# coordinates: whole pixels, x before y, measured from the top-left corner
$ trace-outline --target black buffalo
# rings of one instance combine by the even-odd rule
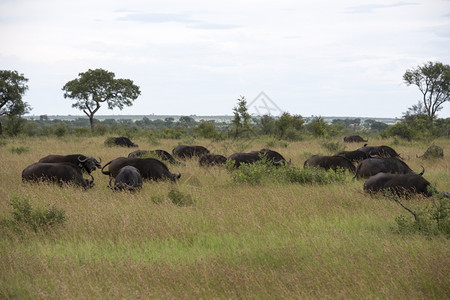
[[[49,155],[40,159],[38,162],[41,163],[59,163],[66,162],[71,163],[79,167],[82,171],[86,171],[89,174],[97,168],[101,169],[101,158],[98,160],[93,157],[88,157],[84,155],[80,154],[73,154],[69,155]]]
[[[102,173],[109,176],[116,177],[122,167],[127,166],[127,165],[132,166],[138,169],[143,179],[155,180],[166,179],[170,179],[171,181],[175,181],[181,177],[181,173],[177,175],[170,172],[166,165],[160,161],[156,159],[152,158],[136,158],[120,157],[111,161],[104,165],[102,169]],[[109,165],[108,171],[105,171],[104,168]]]
[[[250,164],[265,159],[269,162],[276,166],[279,166],[287,162],[286,161],[285,158],[277,152],[269,149],[262,149],[258,151],[253,151],[246,153],[235,153],[229,156],[227,159],[228,160],[234,161],[234,167],[239,168],[242,163]]]
[[[369,140],[364,140],[361,136],[357,135],[351,135],[353,136],[348,136],[344,137],[344,142],[366,142]]]
[[[202,146],[194,146],[182,145],[178,145],[172,150],[172,154],[177,157],[184,159],[188,158],[199,157],[210,152],[208,149]]]
[[[430,146],[423,155],[419,156],[416,155],[417,158],[429,159],[438,158],[442,158],[444,157],[444,153],[442,148],[440,146],[432,145],[434,146]]]
[[[141,175],[138,169],[132,166],[127,165],[121,168],[116,176],[114,181],[114,185],[110,184],[114,177],[111,177],[109,183],[109,187],[114,190],[125,190],[132,191],[136,190],[141,189],[143,184],[143,180]]]
[[[421,194],[427,196],[432,196],[432,191],[429,190],[430,183],[419,174],[399,174],[383,173],[379,173],[370,177],[364,184],[364,191],[372,193],[388,190],[395,194],[399,196],[410,194]]]
[[[184,165],[184,163],[175,160],[173,156],[168,152],[164,150],[158,149],[156,150],[137,150],[130,153],[129,153],[128,157],[131,158],[139,158],[152,157],[150,156],[156,157],[163,161],[167,161],[172,164],[175,164]]]
[[[335,171],[339,168],[345,169],[351,171],[349,172],[355,173],[355,167],[352,162],[348,159],[344,157],[340,156],[324,156],[314,155],[306,160],[304,163],[304,167],[310,166],[311,167],[318,167],[327,170],[331,169]]]
[[[368,154],[369,156],[374,157],[400,157],[400,155],[392,148],[388,146],[383,145],[381,146],[367,146],[367,144],[364,145],[364,146],[358,149],[359,150]]]
[[[370,158],[362,161],[357,165],[355,178],[367,178],[374,175],[378,173],[383,173],[406,174],[417,174],[403,161],[395,157],[390,157],[386,158]],[[421,175],[424,173],[424,169],[418,174]]]
[[[72,184],[88,188],[92,187],[94,179],[91,174],[91,180],[85,179],[83,177],[80,169],[75,165],[71,163],[63,162],[61,163],[35,163],[25,168],[22,173],[22,181],[47,181],[57,183],[61,185],[64,183],[68,184]]]
[[[370,158],[370,155],[360,150],[356,150],[352,151],[341,151],[334,155],[338,156],[342,156],[348,159],[353,163],[357,163],[365,159]]]
[[[107,142],[118,146],[127,147],[138,147],[138,145],[132,142],[129,138],[121,136],[122,137],[113,137],[108,139]]]
[[[207,154],[202,155],[199,160],[200,167],[201,166],[211,166],[222,165],[226,163],[227,159],[226,157],[222,155],[216,154],[207,153]]]

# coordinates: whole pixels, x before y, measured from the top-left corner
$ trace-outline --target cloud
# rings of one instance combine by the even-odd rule
[[[157,13],[128,13],[126,16],[118,18],[117,20],[122,21],[134,22],[149,23],[174,23],[187,24],[189,28],[195,29],[210,30],[225,30],[238,28],[243,27],[239,25],[227,24],[208,23],[192,18],[186,14],[179,14]]]
[[[190,19],[190,17],[184,14],[178,14],[156,13],[130,13],[125,16],[117,19],[120,21],[143,22],[144,23],[166,23],[170,22],[185,23],[195,23],[199,21]]]
[[[350,7],[346,8],[346,13],[351,14],[361,14],[374,13],[377,11],[376,10],[389,8],[393,8],[406,6],[419,5],[419,3],[411,2],[400,2],[396,3],[387,5],[381,4],[369,4]]]

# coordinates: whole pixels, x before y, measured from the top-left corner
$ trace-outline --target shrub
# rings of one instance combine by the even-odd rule
[[[12,213],[15,224],[24,224],[29,226],[36,232],[40,229],[45,230],[51,227],[62,224],[66,221],[65,211],[57,208],[53,206],[49,208],[45,209],[34,209],[31,204],[29,196],[24,197],[20,197],[14,194],[10,203],[13,209]]]
[[[341,151],[343,151],[345,148],[346,147],[339,142],[327,141],[323,141],[321,144],[321,146],[331,153],[335,153]]]
[[[92,133],[90,129],[85,127],[78,127],[73,129],[73,134],[78,137],[86,137],[91,136]]]
[[[274,166],[271,162],[264,159],[264,158],[252,164],[242,164],[238,169],[233,171],[232,176],[233,181],[237,183],[247,183],[253,185],[261,184],[265,179],[274,182],[308,184],[329,184],[335,182],[345,182],[347,173],[349,172],[342,169],[337,170],[336,172],[332,170],[327,171],[317,168],[305,168],[298,166],[291,166],[286,164],[278,167]],[[225,165],[229,171],[234,169],[234,162],[229,161]]]
[[[279,181],[292,183],[307,184],[329,184],[335,182],[343,182],[346,180],[346,176],[349,172],[339,168],[336,172],[332,170],[326,171],[322,169],[318,168],[305,168],[298,166],[283,166],[285,167],[278,168],[273,176]]]
[[[407,208],[397,200],[396,200],[401,206],[409,211],[413,216],[413,218],[402,215],[397,216],[395,220],[397,224],[396,232],[403,234],[421,233],[427,235],[436,235],[441,233],[450,238],[450,220],[449,216],[450,204],[450,199],[446,198],[439,194],[434,194],[432,200],[433,200],[432,205],[428,205],[417,212],[415,212]]]
[[[194,202],[192,196],[188,194],[185,194],[181,192],[178,190],[173,189],[168,192],[168,197],[172,202],[174,204],[180,206],[188,206],[193,205]]]
[[[10,150],[11,153],[21,154],[27,152],[31,151],[30,150],[29,147],[23,146],[20,146],[16,147],[12,147]]]

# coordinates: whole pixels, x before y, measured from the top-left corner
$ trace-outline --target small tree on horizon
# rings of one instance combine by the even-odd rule
[[[69,98],[77,100],[72,106],[81,110],[89,117],[91,131],[94,127],[94,115],[101,107],[100,103],[107,103],[109,110],[118,107],[121,111],[124,106],[132,106],[133,102],[140,94],[140,90],[138,86],[133,84],[133,81],[129,79],[115,79],[115,73],[100,69],[93,70],[89,69],[87,72],[79,73],[79,78],[67,82],[62,89],[64,92],[64,98]]]
[[[247,104],[246,100],[244,96],[242,96],[236,100],[238,100],[238,105],[233,108],[234,118],[231,123],[234,125],[234,137],[237,138],[246,134],[250,133],[251,129],[251,116],[248,112]]]
[[[416,85],[419,89],[423,96],[422,101],[426,113],[431,123],[435,120],[437,112],[441,110],[444,103],[450,100],[450,66],[442,64],[441,62],[428,62],[423,65],[406,71],[402,78],[407,85]]]

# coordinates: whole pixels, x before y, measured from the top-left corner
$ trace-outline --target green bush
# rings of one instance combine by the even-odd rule
[[[298,166],[285,166],[277,169],[274,173],[274,177],[279,181],[284,182],[304,184],[328,184],[336,182],[345,182],[348,172],[343,169],[339,169],[336,171],[331,170],[327,171],[319,168],[311,168],[309,167],[305,168]]]
[[[168,192],[168,197],[172,202],[174,204],[178,206],[188,206],[193,205],[194,202],[192,196],[188,194],[185,194],[178,190],[173,189]]]
[[[305,168],[298,166],[293,166],[286,164],[277,167],[263,158],[261,160],[251,164],[243,164],[236,170],[234,170],[234,161],[227,161],[226,166],[228,170],[232,170],[232,180],[237,183],[246,183],[252,185],[257,185],[263,183],[264,181],[288,183],[311,184],[329,184],[335,182],[344,182],[349,172],[342,169],[336,171],[330,170],[328,172],[322,169],[316,168]]]
[[[33,208],[31,204],[29,196],[24,197],[20,197],[16,195],[13,195],[10,204],[13,209],[12,214],[15,224],[24,224],[29,226],[36,232],[39,230],[46,230],[51,227],[58,225],[62,225],[66,220],[65,211],[57,208],[53,206],[47,209]]]
[[[450,238],[450,220],[449,216],[450,206],[450,199],[446,198],[436,193],[433,197],[433,204],[429,205],[414,213],[414,217],[407,217],[403,215],[397,216],[395,220],[397,225],[396,231],[399,233],[404,234],[420,233],[428,236],[433,235],[443,234]]]
[[[346,147],[339,142],[328,141],[324,141],[320,143],[321,146],[331,153],[335,153],[341,151],[343,151],[345,148]]]
[[[10,150],[11,154],[12,153],[20,154],[25,153],[30,151],[29,147],[23,146],[20,146],[16,147],[12,147]]]

